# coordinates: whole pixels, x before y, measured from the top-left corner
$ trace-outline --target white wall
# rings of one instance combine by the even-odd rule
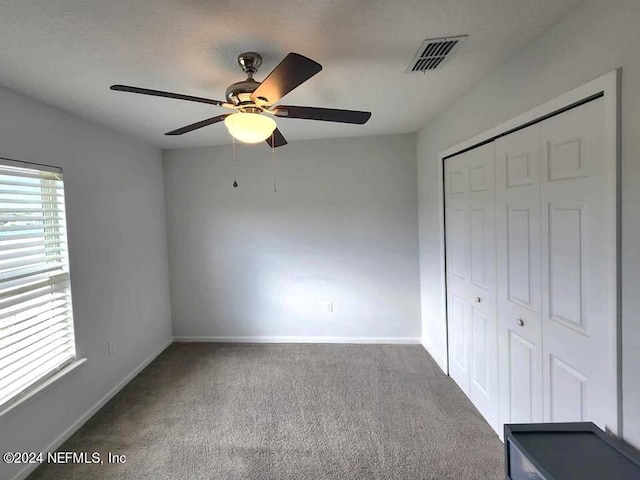
[[[278,192],[272,190],[271,150],[264,144],[238,147],[238,188],[234,190],[231,147],[169,150],[165,152],[165,180],[174,334],[179,337],[311,337],[396,339],[420,338],[416,160],[415,134],[294,142],[277,150]],[[334,301],[334,313],[325,313],[325,301]]]
[[[65,179],[71,278],[78,356],[89,358],[86,363],[39,396],[30,400],[0,419],[0,451],[43,451],[129,374],[171,339],[171,329],[162,164],[160,150],[4,89],[0,89],[0,156],[62,167]],[[0,462],[0,479],[12,479],[20,469]],[[109,357],[107,342],[116,341],[116,355]]]
[[[595,0],[588,1],[549,30],[427,125],[418,135],[418,153],[422,319],[424,342],[436,357],[446,358],[446,328],[442,302],[440,255],[441,251],[438,207],[439,181],[436,155],[445,149],[501,123],[618,67],[622,67],[622,288],[623,346],[623,418],[625,439],[640,449],[640,296],[637,291],[640,280],[640,216],[637,211],[640,200],[640,80],[640,2],[636,0]]]

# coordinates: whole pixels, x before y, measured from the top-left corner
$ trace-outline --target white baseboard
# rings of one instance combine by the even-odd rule
[[[434,354],[434,349],[430,347],[426,339],[427,338],[422,338],[421,343],[424,348],[435,361],[444,373],[448,375],[448,366],[446,362],[438,356]]]
[[[225,343],[293,343],[308,344],[312,343],[355,344],[421,344],[421,339],[417,337],[329,337],[307,336],[179,336],[174,338],[174,342],[202,342]]]
[[[170,340],[162,346],[147,358],[112,389],[95,404],[49,445],[43,453],[55,451],[100,409],[138,374],[145,368],[170,345],[174,342]],[[12,480],[25,480],[40,464],[37,463],[28,465],[14,476]]]

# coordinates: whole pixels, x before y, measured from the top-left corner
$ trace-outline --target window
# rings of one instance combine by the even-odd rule
[[[0,407],[28,391],[76,359],[67,248],[63,179],[61,169],[0,159]]]

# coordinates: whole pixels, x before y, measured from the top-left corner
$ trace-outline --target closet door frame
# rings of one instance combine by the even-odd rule
[[[438,157],[439,183],[440,253],[440,274],[443,294],[442,307],[445,338],[430,340],[429,345],[440,344],[446,346],[443,358],[435,352],[431,352],[439,365],[445,373],[449,373],[449,343],[447,308],[445,203],[444,180],[444,160],[453,156],[494,141],[499,138],[545,120],[551,117],[600,97],[604,99],[604,149],[605,177],[607,188],[607,199],[606,210],[614,213],[608,220],[607,231],[611,232],[610,241],[604,248],[609,256],[614,259],[607,273],[608,283],[614,286],[609,303],[609,327],[611,341],[609,361],[610,377],[612,381],[609,404],[616,410],[611,415],[615,419],[610,427],[611,434],[622,435],[622,390],[621,321],[621,301],[620,278],[621,267],[620,182],[620,92],[621,68],[608,73],[480,134],[462,142],[440,153]]]

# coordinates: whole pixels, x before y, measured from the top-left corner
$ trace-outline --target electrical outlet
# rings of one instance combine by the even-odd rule
[[[327,301],[325,305],[327,314],[328,313],[332,313],[334,308],[333,303],[332,301]]]
[[[111,356],[114,355],[115,351],[115,341],[110,341],[108,344],[109,355]]]

